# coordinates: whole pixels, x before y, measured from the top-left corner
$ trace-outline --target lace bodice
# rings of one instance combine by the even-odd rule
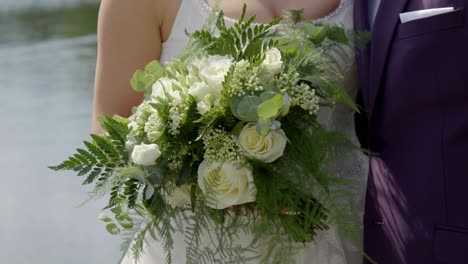
[[[163,64],[181,53],[188,40],[185,31],[192,32],[199,29],[212,11],[212,9],[206,2],[206,0],[182,0],[180,8],[173,25],[173,27],[169,37],[163,44],[162,52],[160,60]],[[325,20],[336,24],[340,24],[352,30],[353,20],[353,0],[341,0],[339,7],[332,13],[327,16],[314,20],[318,22]],[[225,17],[225,21],[229,25],[236,23],[236,19]]]

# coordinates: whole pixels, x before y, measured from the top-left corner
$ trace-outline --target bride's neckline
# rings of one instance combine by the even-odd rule
[[[347,0],[340,0],[340,3],[336,9],[332,12],[325,16],[314,19],[307,19],[307,21],[315,22],[319,22],[330,19],[339,13],[343,7],[346,1]],[[207,0],[197,0],[205,11],[210,14],[213,10],[213,7],[210,6],[206,1]],[[224,20],[228,22],[235,23],[239,20],[229,17],[224,16]],[[252,24],[259,25],[264,24],[262,23],[256,23],[256,22]]]

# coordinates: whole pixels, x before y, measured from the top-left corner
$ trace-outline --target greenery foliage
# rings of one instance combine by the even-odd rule
[[[358,241],[359,227],[353,214],[353,206],[342,201],[354,195],[352,182],[333,176],[327,168],[355,148],[343,135],[326,129],[317,120],[316,112],[318,97],[322,107],[334,107],[340,103],[358,111],[352,98],[346,93],[341,84],[348,59],[329,54],[344,49],[353,49],[366,38],[335,25],[318,25],[310,22],[296,23],[301,14],[293,14],[289,19],[295,23],[283,23],[278,19],[264,25],[254,23],[255,17],[245,19],[245,5],[242,16],[233,27],[226,27],[222,12],[206,26],[190,35],[191,40],[183,54],[165,67],[154,61],[142,71],[137,71],[131,81],[133,88],[148,95],[148,100],[135,109],[134,115],[128,119],[117,117],[100,119],[106,133],[102,135],[91,135],[92,141],[84,141],[84,147],[61,164],[50,168],[57,171],[70,170],[86,178],[82,184],[95,184],[90,200],[109,195],[107,207],[114,217],[102,214],[100,218],[110,233],[124,237],[123,250],[131,249],[136,260],[141,256],[145,239],[149,236],[159,240],[166,254],[166,263],[172,263],[172,250],[175,245],[175,233],[182,233],[186,243],[186,263],[248,263],[254,260],[261,263],[294,263],[293,256],[308,243],[314,241],[318,233],[337,225],[349,239]],[[220,176],[202,186],[200,182],[200,171],[209,155],[216,157],[226,155],[223,161],[238,160],[237,167],[251,168],[255,190],[245,196],[254,196],[255,200],[236,204],[229,208],[215,208],[207,201],[216,200],[218,193],[214,191]],[[286,141],[286,150],[279,159],[267,162],[240,152],[242,148],[237,145],[240,132],[250,122],[256,123],[255,129],[262,139],[278,132]],[[211,94],[201,99],[189,92],[205,81],[200,72],[205,66],[195,67],[194,63],[206,63],[200,58],[217,55],[231,60],[217,99]],[[281,72],[276,74],[265,73],[263,63],[272,47],[281,52],[282,60]],[[132,155],[137,146],[150,146],[157,155],[151,162],[138,163]],[[176,192],[182,192],[181,198],[189,201],[183,205],[176,205],[173,197]],[[152,95],[158,84],[163,93]],[[209,109],[200,110],[200,103],[208,104]],[[224,136],[226,140],[220,142],[212,138]],[[277,34],[281,30],[288,34]]]

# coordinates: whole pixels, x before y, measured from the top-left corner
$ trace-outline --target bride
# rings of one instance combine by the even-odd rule
[[[130,88],[129,81],[135,70],[143,68],[150,60],[159,59],[163,64],[180,53],[188,40],[185,31],[192,32],[201,26],[212,10],[215,0],[141,0],[137,1],[121,0],[102,0],[98,28],[98,60],[96,74],[93,120],[102,115],[113,116],[113,115],[130,116],[132,107],[140,105],[144,95],[136,93]],[[241,14],[244,2],[248,4],[247,15],[257,15],[256,23],[266,23],[281,15],[284,10],[303,9],[305,19],[317,21],[321,20],[342,25],[352,30],[353,0],[296,0],[292,1],[274,0],[233,1],[222,1],[220,7],[224,11],[227,25],[232,25]],[[296,257],[296,263],[338,264],[352,263],[362,263],[362,254],[360,248],[339,236],[337,230],[333,228],[321,233],[317,238],[316,242],[308,244]],[[362,216],[367,174],[367,161],[365,155],[356,150],[353,154],[342,160],[333,168],[333,172],[340,177],[351,178],[359,182],[360,195],[349,201],[356,205],[357,216],[362,223]],[[319,113],[319,118],[327,128],[343,133],[358,144],[354,128],[353,111],[343,107],[337,107],[332,111]],[[165,263],[162,246],[156,241],[149,237],[139,264]],[[184,243],[183,236],[176,236],[173,263],[180,264],[185,263]],[[354,71],[350,71],[345,81],[345,87],[352,96],[356,96],[357,90]],[[127,254],[121,263],[134,263],[131,254]],[[93,133],[102,132],[99,124],[94,120]]]

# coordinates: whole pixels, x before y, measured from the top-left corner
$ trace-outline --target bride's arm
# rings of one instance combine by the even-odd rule
[[[102,129],[95,118],[104,115],[109,116],[118,115],[128,117],[131,113],[132,107],[140,104],[143,99],[143,94],[137,93],[132,90],[129,82],[134,72],[138,69],[142,69],[149,61],[160,58],[161,48],[161,33],[162,17],[157,12],[164,7],[156,6],[157,2],[164,2],[155,0],[102,0],[100,9],[98,25],[98,57],[97,61],[94,98],[93,123],[92,127],[93,133],[100,133]]]

